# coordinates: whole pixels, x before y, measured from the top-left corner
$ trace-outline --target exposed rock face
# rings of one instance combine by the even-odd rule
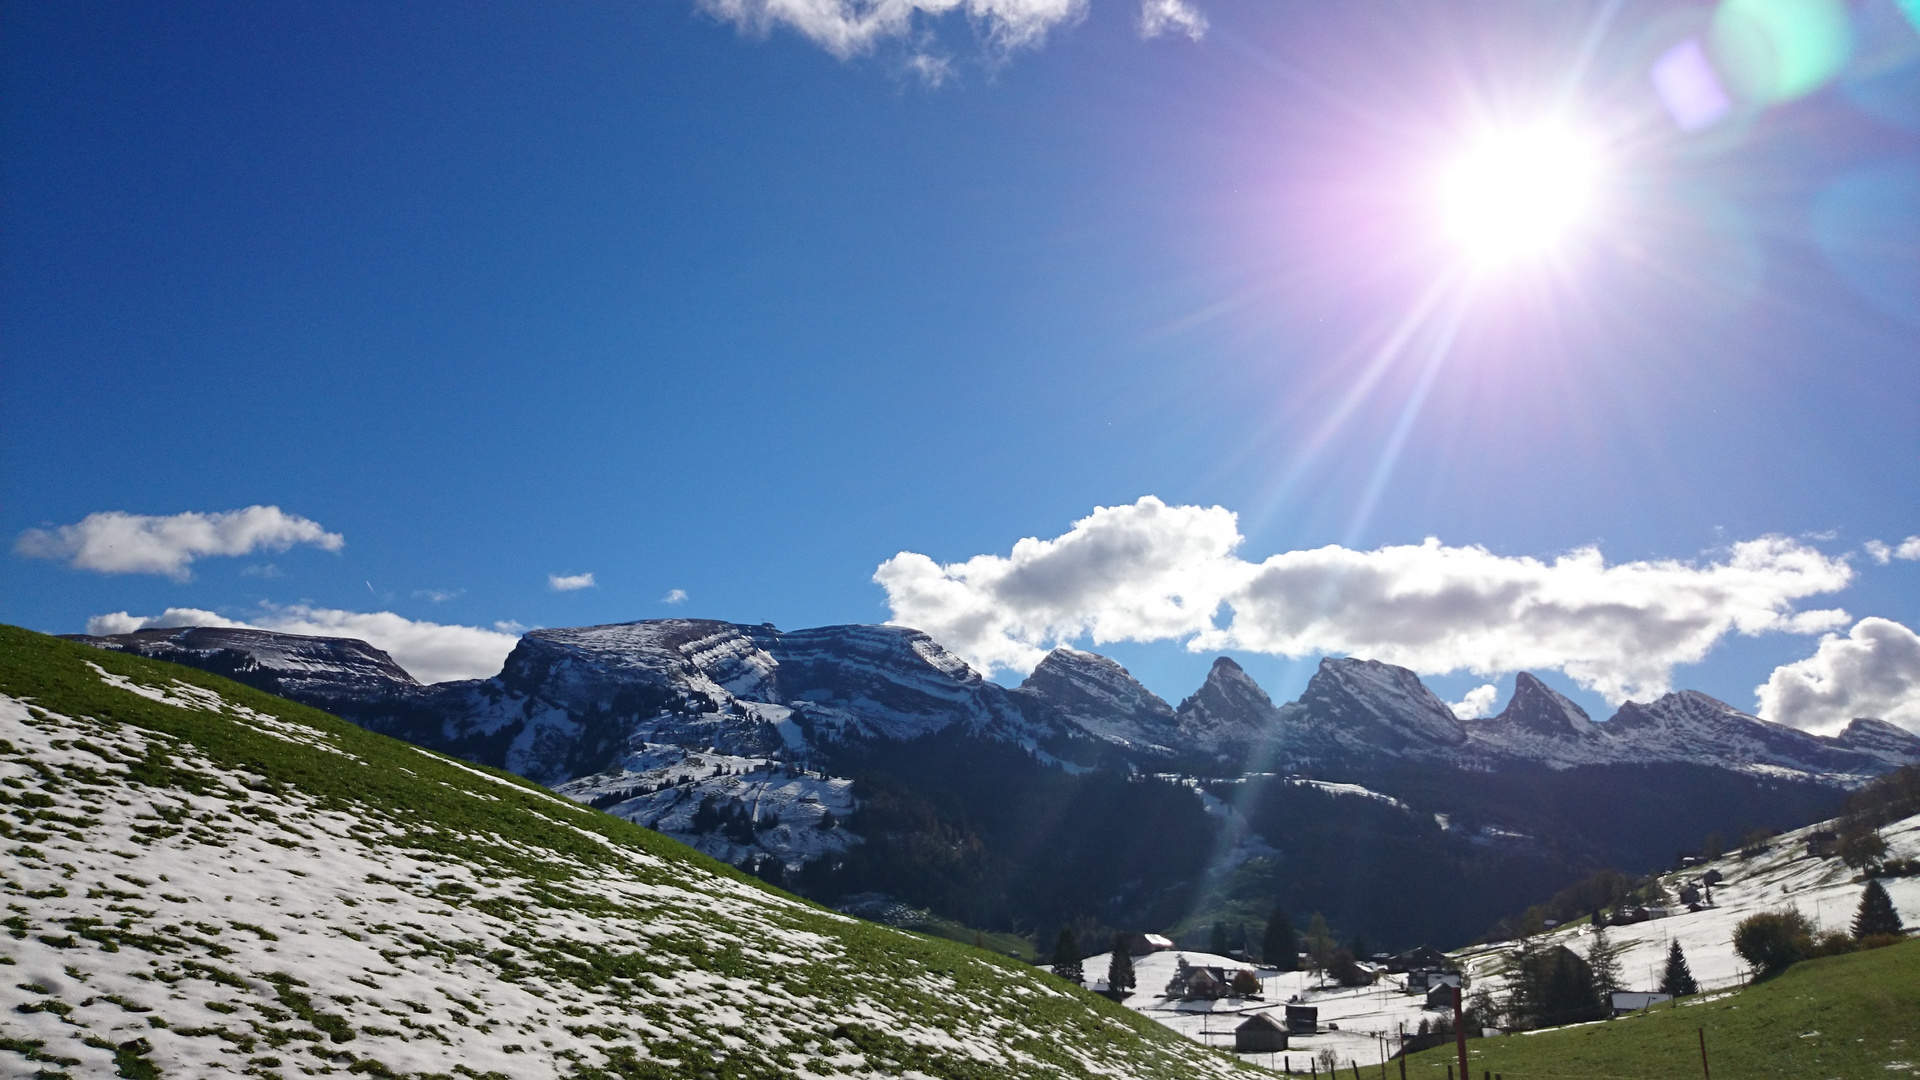
[[[1133,678],[1125,668],[1107,657],[1066,647],[1054,648],[1017,690],[1038,698],[1090,733],[1123,747],[1153,754],[1171,754],[1180,736],[1178,720],[1172,707]]]
[[[1268,695],[1236,662],[1226,657],[1217,658],[1202,686],[1176,709],[1180,741],[1197,752],[1222,759],[1245,761],[1253,754],[1265,754],[1279,737],[1282,717]]]
[[[1890,769],[1920,761],[1920,737],[1883,720],[1868,718],[1855,718],[1833,741],[1834,745],[1846,750],[1866,755],[1884,763]]]
[[[1739,768],[1769,767],[1821,776],[1862,778],[1885,770],[1889,766],[1875,757],[1834,740],[1756,718],[1701,692],[1685,690],[1666,694],[1652,703],[1627,702],[1605,726],[1616,753],[1612,756],[1632,761],[1683,761]],[[1855,738],[1872,739],[1864,733]]]
[[[304,636],[234,628],[196,627],[172,629],[150,629],[102,637],[71,635],[67,637],[100,647],[203,668],[277,695],[303,700],[316,698],[362,700],[413,694],[423,687],[383,651],[356,639]]]
[[[1590,741],[1601,737],[1599,727],[1579,705],[1555,691],[1529,672],[1521,672],[1516,677],[1515,691],[1506,708],[1489,722],[1488,726],[1550,738],[1571,738]]]
[[[1290,742],[1308,751],[1353,753],[1369,749],[1398,755],[1432,753],[1459,747],[1467,742],[1467,733],[1448,706],[1408,669],[1371,660],[1326,658],[1297,703],[1298,717],[1289,716]]]
[[[1504,710],[1494,717],[1463,722],[1475,749],[1493,757],[1516,758],[1559,767],[1605,761],[1617,750],[1608,743],[1608,727],[1592,721],[1582,707],[1552,689],[1529,672],[1518,673],[1514,693]]]
[[[1298,701],[1280,706],[1231,658],[1217,658],[1203,685],[1174,710],[1109,658],[1069,648],[1055,649],[1016,691],[989,682],[922,632],[895,626],[833,626],[793,632],[707,620],[676,619],[539,631],[525,635],[495,679],[422,687],[383,653],[363,642],[215,628],[152,630],[81,641],[205,668],[349,717],[366,726],[556,785],[591,776],[596,798],[629,784],[625,772],[677,776],[672,755],[697,752],[818,767],[847,746],[948,732],[1023,746],[1044,759],[1093,760],[1098,745],[1146,764],[1176,760],[1223,771],[1320,769],[1421,761],[1473,767],[1692,764],[1848,784],[1920,759],[1920,738],[1879,720],[1857,719],[1838,737],[1822,737],[1761,720],[1696,691],[1679,691],[1649,703],[1629,703],[1602,724],[1529,673],[1518,675],[1513,697],[1498,716],[1464,723],[1408,669],[1365,659],[1325,658]]]

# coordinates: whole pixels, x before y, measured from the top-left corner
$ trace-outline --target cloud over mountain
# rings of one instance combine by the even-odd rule
[[[568,575],[548,574],[548,587],[553,591],[575,591],[583,589],[597,587],[593,572]]]
[[[239,510],[211,513],[189,512],[166,516],[139,515],[115,511],[93,513],[74,524],[47,529],[28,529],[16,540],[15,552],[28,557],[68,560],[72,567],[107,573],[155,573],[183,580],[190,576],[190,563],[203,556],[243,556],[258,550],[284,551],[298,543],[338,552],[344,545],[343,535],[329,532],[312,520],[284,513],[276,506],[253,505]]]
[[[519,637],[515,634],[467,626],[408,619],[392,612],[356,612],[299,605],[279,606],[263,605],[261,613],[248,621],[233,620],[210,611],[190,608],[168,608],[158,616],[134,616],[124,611],[89,618],[86,633],[100,635],[128,633],[141,629],[201,626],[236,627],[315,636],[359,638],[384,651],[422,683],[491,677],[499,672]]]
[[[1834,734],[1856,717],[1875,717],[1920,733],[1920,636],[1901,623],[1870,616],[1859,621],[1846,636],[1827,634],[1812,657],[1775,668],[1767,682],[1756,688],[1760,717],[1821,734]]]
[[[1426,541],[1363,551],[1336,546],[1278,554],[1257,563],[1240,558],[1236,515],[1222,507],[1169,506],[1150,495],[1129,506],[1099,508],[1055,540],[1022,539],[1007,556],[985,555],[947,565],[904,551],[880,565],[874,579],[887,590],[895,622],[918,627],[981,667],[1031,668],[1051,645],[1089,636],[1094,642],[1184,640],[1191,650],[1236,649],[1294,657],[1328,653],[1369,657],[1427,673],[1558,669],[1615,702],[1665,692],[1675,665],[1697,661],[1728,633],[1821,632],[1845,623],[1844,611],[1793,611],[1795,601],[1844,588],[1853,576],[1848,564],[1792,539],[1768,537],[1737,544],[1718,562],[1645,561],[1608,565],[1596,547],[1579,549],[1548,561]]]

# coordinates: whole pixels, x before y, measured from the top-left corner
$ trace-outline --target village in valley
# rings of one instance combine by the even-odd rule
[[[1759,972],[1734,944],[1743,921],[1790,911],[1803,915],[1817,948],[1849,949],[1875,886],[1894,909],[1893,934],[1920,906],[1920,814],[1877,829],[1870,866],[1842,857],[1838,822],[1826,822],[1780,835],[1713,858],[1687,856],[1679,869],[1652,879],[1644,897],[1564,923],[1535,915],[1529,933],[1446,952],[1427,946],[1359,957],[1337,944],[1323,919],[1297,931],[1280,912],[1259,941],[1230,948],[1224,927],[1214,927],[1214,951],[1181,950],[1168,936],[1146,933],[1118,934],[1107,950],[1075,959],[1071,933],[1056,944],[1052,970],[1205,1045],[1232,1052],[1248,1063],[1291,1074],[1315,1075],[1368,1066],[1455,1041],[1457,1023],[1474,1039],[1610,1019],[1711,999],[1777,972]]]

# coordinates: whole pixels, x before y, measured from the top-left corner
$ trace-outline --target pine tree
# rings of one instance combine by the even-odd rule
[[[1902,920],[1884,887],[1875,879],[1869,879],[1861,899],[1853,924],[1853,936],[1858,939],[1881,935],[1900,935],[1902,931]]]
[[[1177,959],[1176,971],[1165,988],[1163,996],[1167,998],[1180,998],[1185,996],[1192,973],[1191,966],[1184,957],[1180,955]]]
[[[1113,943],[1107,978],[1107,983],[1110,991],[1117,992],[1132,990],[1135,985],[1135,977],[1125,934],[1116,933],[1113,938]]]
[[[1619,958],[1626,949],[1625,945],[1611,942],[1604,928],[1596,928],[1585,959],[1591,969],[1595,991],[1603,1003],[1611,1003],[1611,994],[1621,988],[1621,964]]]
[[[1677,998],[1697,994],[1699,987],[1693,976],[1679,941],[1674,939],[1671,943],[1664,975],[1661,984],[1661,992]]]
[[[1262,941],[1262,959],[1266,965],[1280,971],[1292,971],[1298,968],[1298,943],[1291,922],[1283,909],[1276,907],[1268,919]]]
[[[1052,960],[1052,974],[1076,984],[1082,983],[1084,979],[1078,942],[1072,930],[1063,926],[1057,938]]]
[[[1216,920],[1213,925],[1211,930],[1209,951],[1216,955],[1225,955],[1229,948],[1229,943],[1225,922]]]

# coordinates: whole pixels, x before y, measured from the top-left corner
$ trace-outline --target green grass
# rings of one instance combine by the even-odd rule
[[[371,935],[411,963],[490,969],[502,984],[531,981],[586,1003],[542,1032],[556,1049],[541,1066],[585,1079],[707,1072],[720,1079],[792,1076],[801,1053],[853,1053],[882,1075],[907,1069],[952,1080],[1009,1076],[1082,1077],[1115,1070],[1136,1077],[1177,1077],[1235,1072],[1238,1064],[1128,1010],[989,951],[838,917],[806,903],[770,907],[747,922],[686,900],[619,901],[591,887],[596,878],[614,876],[696,893],[715,877],[777,889],[652,831],[557,797],[510,774],[458,763],[205,672],[0,626],[0,692],[73,720],[41,715],[37,725],[56,724],[82,764],[47,765],[0,738],[0,755],[34,773],[0,787],[1,847],[44,862],[37,844],[100,845],[87,806],[135,798],[158,814],[123,841],[183,859],[218,859],[236,822],[283,847],[393,849],[420,863],[462,863],[515,901],[444,882],[419,904],[469,909],[513,925],[499,948],[408,931],[404,912],[340,900],[324,916],[350,935]],[[67,951],[83,969],[95,953],[139,953],[154,984],[217,983],[263,1017],[248,1029],[282,1053],[308,1042],[358,1053],[401,1020],[366,1016],[353,985],[326,985],[310,970],[233,970],[232,946],[280,939],[209,909],[207,923],[175,923],[107,910],[107,903],[149,902],[168,885],[104,873],[59,903],[98,907],[101,918],[58,916],[9,880],[0,880],[11,905],[0,947],[32,937]],[[649,1003],[631,988],[692,971],[756,982],[806,1005],[802,1009],[740,1000],[750,1025],[781,1031],[788,1043],[771,1051],[664,1033],[703,1029],[706,1015],[693,995]],[[221,713],[154,701],[104,683],[92,666],[154,688],[182,683],[318,732],[342,754],[277,736]],[[948,1032],[988,1032],[1023,1065],[1012,1068],[901,1040],[892,1031],[846,1018],[871,1015],[876,1005]],[[663,927],[686,924],[690,911],[702,922],[697,931],[663,930],[639,946],[593,944],[553,932],[562,914]],[[766,943],[788,930],[820,935],[817,963],[775,964],[734,943]],[[169,792],[214,796],[224,813],[168,813]],[[110,1047],[124,1076],[147,1069],[146,1050],[120,1036]],[[577,1028],[608,1033],[604,1061],[576,1063]],[[337,812],[360,824],[340,836],[311,836],[313,811]],[[481,1012],[436,1005],[435,1024],[487,1024]],[[197,1007],[174,1018],[174,1027],[218,1036]],[[638,864],[620,851],[640,850],[661,860]],[[123,728],[140,733],[138,743],[115,740]],[[175,1008],[171,996],[153,1002],[162,1013]]]
[[[1470,1072],[1475,1078],[1489,1072],[1509,1080],[1697,1080],[1703,1076],[1698,1035],[1704,1029],[1711,1074],[1723,1080],[1900,1078],[1920,1075],[1920,1070],[1888,1069],[1896,1061],[1920,1067],[1920,939],[1881,949],[1802,962],[1777,979],[1711,1000],[1685,999],[1621,1019],[1555,1031],[1468,1041]],[[1406,1067],[1409,1080],[1431,1080],[1457,1059],[1450,1046],[1411,1056]]]

